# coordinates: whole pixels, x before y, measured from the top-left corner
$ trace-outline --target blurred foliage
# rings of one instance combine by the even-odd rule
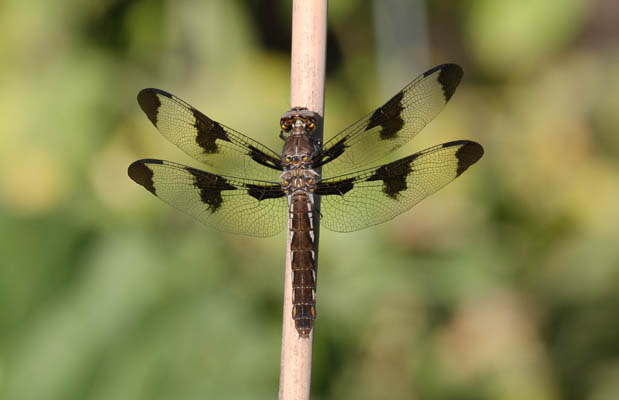
[[[392,222],[352,234],[322,233],[312,395],[317,399],[615,399],[619,397],[619,10],[616,0],[565,1],[491,0],[415,2],[426,15],[430,41],[421,46],[430,64],[409,58],[406,76],[385,76],[378,66],[371,2],[331,1],[325,136],[329,137],[388,98],[377,89],[384,84],[393,93],[425,69],[450,60],[464,65],[465,79],[447,108],[402,155],[446,140],[476,139],[487,149],[483,160],[460,179]],[[129,180],[125,170],[133,160],[151,156],[197,165],[158,135],[138,108],[134,98],[142,87],[159,87],[179,95],[214,118],[278,149],[278,117],[288,108],[290,3],[279,1],[112,0],[99,2],[5,0],[0,7],[2,61],[0,67],[2,130],[0,137],[0,399],[271,399],[277,396],[285,236],[262,240],[219,234],[167,207]],[[398,43],[404,53],[416,38],[400,37]]]

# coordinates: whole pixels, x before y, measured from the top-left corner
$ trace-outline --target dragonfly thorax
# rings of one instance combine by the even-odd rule
[[[282,187],[286,194],[291,194],[297,191],[303,191],[311,193],[315,191],[317,183],[320,179],[320,175],[312,169],[290,169],[292,170],[287,170],[282,173]]]
[[[315,147],[311,142],[310,138],[306,135],[292,135],[287,138],[282,151],[282,166],[284,170],[295,169],[306,169],[311,168],[312,160],[315,151]]]
[[[312,167],[313,158],[316,153],[317,148],[312,139],[312,134],[316,128],[316,114],[306,109],[295,108],[284,114],[281,120],[282,137],[286,140],[282,150],[282,162],[283,172],[281,176],[282,180],[282,187],[286,194],[291,194],[297,191],[314,192],[320,176]]]
[[[281,136],[285,141],[282,151],[282,166],[284,170],[295,169],[308,169],[312,167],[313,158],[317,150],[317,146],[312,139],[312,135],[316,129],[316,121],[317,115],[309,110],[300,108],[295,108],[283,115],[280,121],[282,130]]]

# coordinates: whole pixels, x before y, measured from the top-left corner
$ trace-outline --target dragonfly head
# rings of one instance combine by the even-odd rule
[[[305,108],[296,107],[283,114],[280,120],[280,126],[282,130],[282,134],[310,134],[316,130],[317,114]]]

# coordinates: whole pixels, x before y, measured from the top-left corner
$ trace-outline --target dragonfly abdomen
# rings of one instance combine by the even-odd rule
[[[293,194],[289,204],[291,240],[292,297],[292,316],[295,322],[295,327],[301,337],[308,337],[313,327],[313,322],[316,317],[315,301],[316,293],[316,276],[314,244],[315,235],[313,224],[313,201],[308,193],[301,191]]]

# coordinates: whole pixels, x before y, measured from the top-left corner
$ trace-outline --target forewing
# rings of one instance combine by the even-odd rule
[[[198,161],[210,166],[217,171],[228,175],[247,177],[251,179],[266,180],[277,180],[282,170],[280,157],[274,152],[258,142],[209,118],[193,107],[177,97],[162,90],[149,88],[141,90],[137,98],[140,106],[149,119],[166,139],[174,144],[187,154]]]
[[[174,207],[194,217],[206,225],[225,232],[264,237],[274,235],[286,228],[287,200],[280,184],[275,182],[255,181],[218,175],[164,160],[142,159],[131,164],[128,171],[130,177],[160,199]]]
[[[438,145],[385,165],[351,174],[322,180],[318,185],[315,193],[321,195],[321,226],[333,231],[348,232],[361,229],[387,221],[408,210],[425,198],[439,190],[460,175],[469,167],[480,159],[483,154],[483,147],[477,143],[469,141],[456,141]]]
[[[419,76],[378,109],[353,124],[325,143],[322,150],[314,159],[314,167],[323,166],[322,173],[326,176],[345,174],[384,157],[408,142],[418,134],[442,109],[452,96],[463,75],[462,68],[455,64],[442,64]]]

